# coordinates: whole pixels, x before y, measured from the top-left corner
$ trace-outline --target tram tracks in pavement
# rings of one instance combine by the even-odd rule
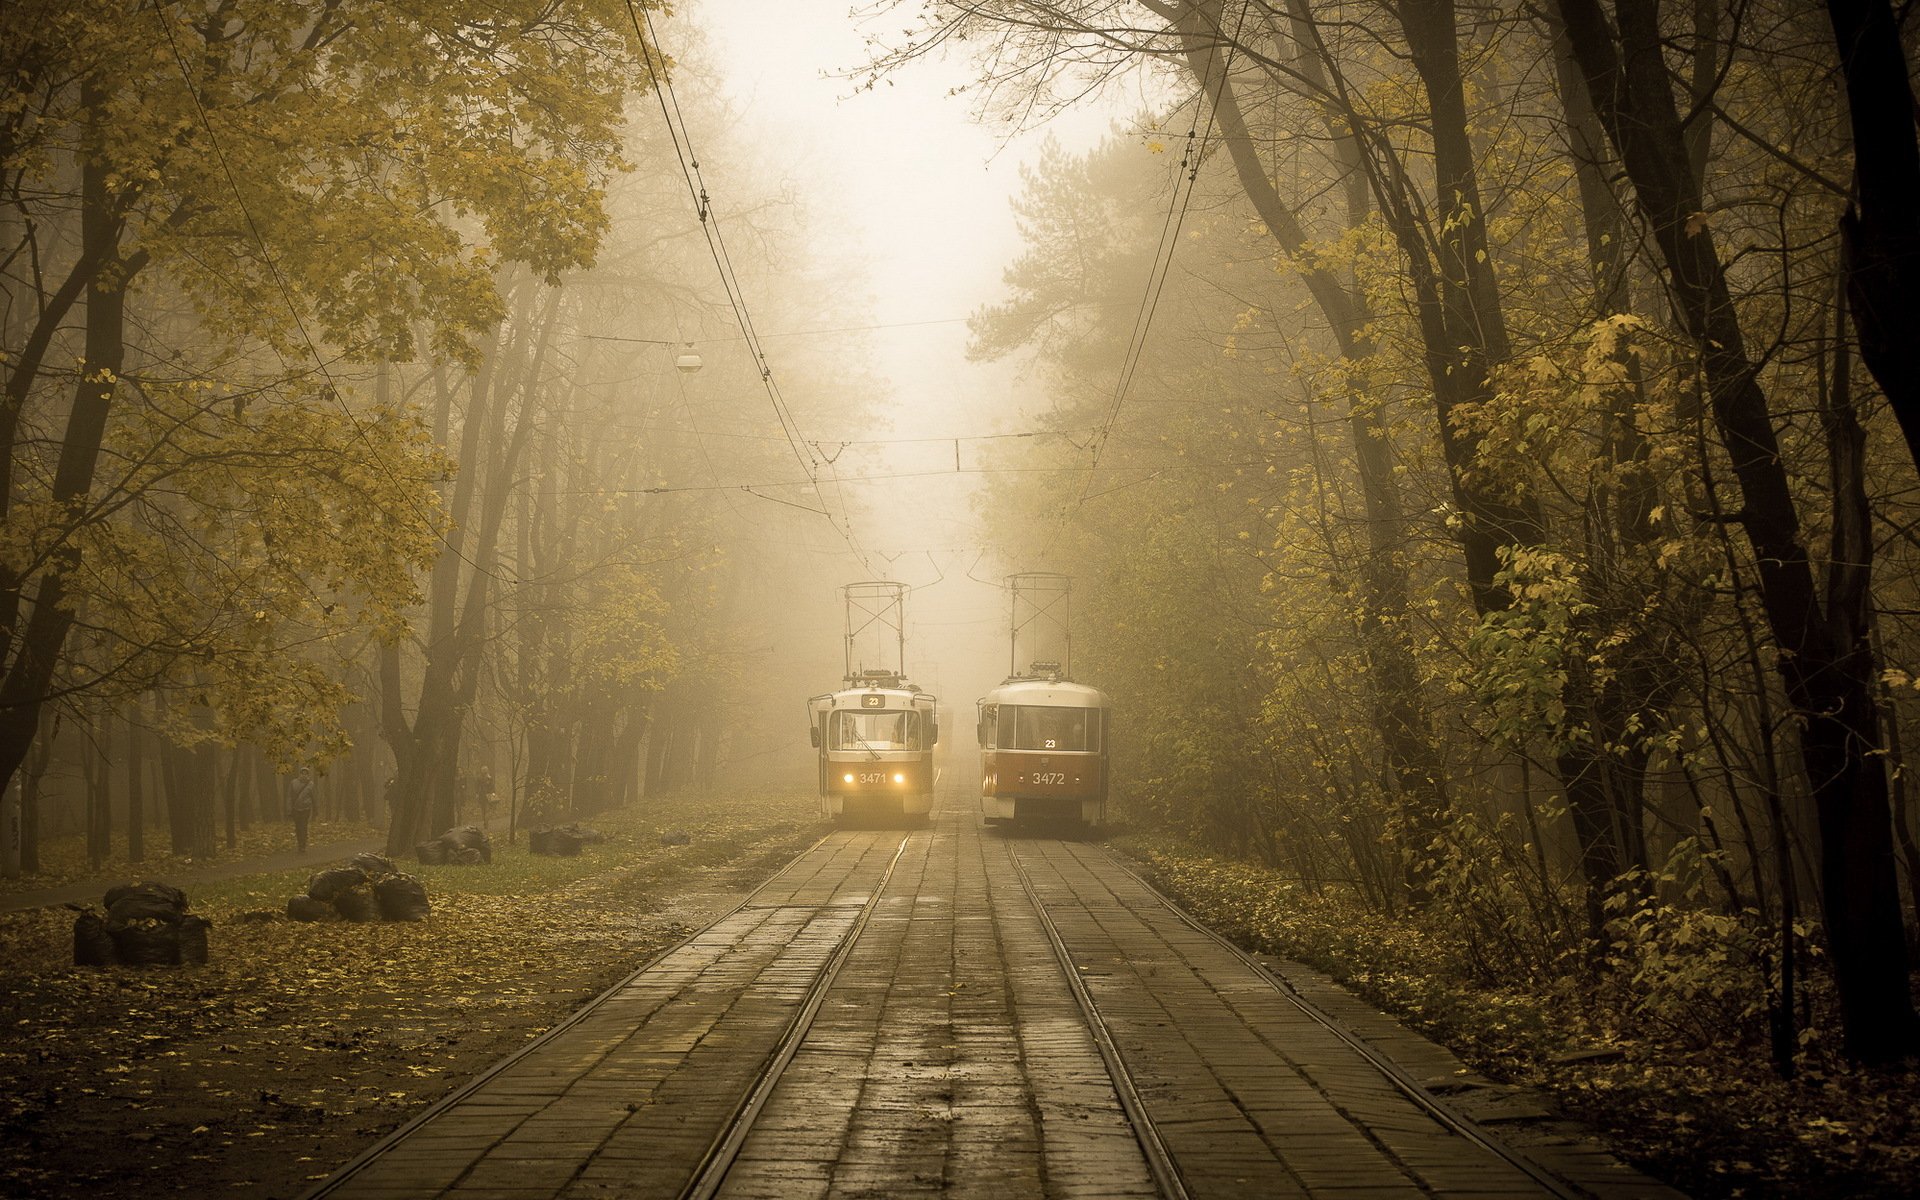
[[[1026,896],[1043,929],[1063,975],[1092,1036],[1152,1177],[1165,1200],[1189,1200],[1190,1195],[1176,1160],[1162,1138],[1136,1086],[1106,1022],[1092,996],[1067,945],[1018,854],[1010,851],[1008,856]]]
[[[300,1200],[320,1200],[348,1188],[363,1172],[419,1132],[469,1100],[524,1061],[539,1056],[660,963],[691,946],[717,928],[758,906],[765,883],[711,920],[650,956],[632,971],[531,1040],[442,1097],[301,1194]],[[746,1094],[681,1195],[712,1196],[757,1113],[800,1044],[835,976],[865,927],[911,840],[910,835],[902,837],[891,859],[838,946],[812,982],[802,1004],[763,1067],[756,1087]],[[792,859],[795,863],[818,851],[836,835],[828,833]],[[707,1190],[696,1190],[717,1169]]]
[[[824,1001],[876,910],[912,838],[911,834],[901,838],[893,857],[829,959],[812,980],[798,1010],[763,1065],[752,1088],[745,1095],[696,1168],[688,1185],[680,1192],[681,1200],[710,1200],[717,1196],[759,1116],[804,1042]]]
[[[1590,1200],[1591,1192],[1556,1175],[1433,1094],[1412,1075],[1313,1002],[1257,958],[1194,917],[1181,904],[1111,852],[1101,847],[1097,852],[1099,860],[1127,876],[1162,903],[1189,929],[1207,938],[1246,965],[1260,979],[1314,1023],[1318,1024],[1367,1062],[1414,1105],[1441,1126],[1521,1172],[1558,1200]],[[1055,947],[1079,995],[1086,991],[1066,955],[1063,943]],[[1077,848],[1062,842],[1067,853],[1085,867],[1088,861]],[[1024,884],[1033,894],[1026,873],[1015,857]],[[1056,933],[1050,919],[1045,918],[1051,937]],[[1045,913],[1036,896],[1035,908]],[[1090,995],[1083,1004],[1091,1008]]]

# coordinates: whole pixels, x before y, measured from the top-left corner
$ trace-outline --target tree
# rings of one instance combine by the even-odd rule
[[[0,417],[0,493],[9,539],[0,561],[0,778],[10,778],[26,754],[42,706],[74,690],[159,678],[173,660],[212,661],[216,670],[180,677],[199,701],[229,661],[234,673],[213,736],[266,731],[277,755],[312,752],[295,728],[324,724],[345,693],[284,656],[284,647],[350,616],[391,636],[413,589],[407,573],[442,531],[432,487],[445,468],[404,405],[357,405],[344,364],[411,357],[420,334],[435,357],[470,362],[470,337],[500,319],[496,267],[519,262],[546,276],[589,260],[606,223],[599,196],[618,159],[620,109],[642,44],[624,3],[507,3],[477,13],[435,4],[226,0],[210,10],[186,5],[74,6],[36,1],[9,6],[5,72],[14,89],[0,141],[8,230],[7,381]],[[142,609],[136,595],[94,594],[102,576],[170,588],[195,616],[158,638],[108,621]],[[70,629],[90,611],[124,669],[96,678],[61,678]],[[253,593],[257,563],[280,575],[270,604]],[[62,326],[76,306],[84,313],[84,345],[71,346]],[[236,640],[274,665],[224,657]],[[149,578],[153,555],[177,572]]]
[[[1832,550],[1824,599],[1817,584],[1774,424],[1704,208],[1701,185],[1690,164],[1655,5],[1648,0],[1619,0],[1611,23],[1596,0],[1560,0],[1560,13],[1599,117],[1618,153],[1661,258],[1677,312],[1698,347],[1709,407],[1741,494],[1736,518],[1752,547],[1764,612],[1779,652],[1779,670],[1800,724],[1800,745],[1820,819],[1823,896],[1849,1051],[1863,1061],[1887,1061],[1920,1052],[1920,1019],[1913,1008],[1891,842],[1888,788],[1881,752],[1874,660],[1868,634],[1872,548],[1864,475],[1864,434],[1853,411],[1844,359],[1838,360],[1824,408],[1833,504]]]

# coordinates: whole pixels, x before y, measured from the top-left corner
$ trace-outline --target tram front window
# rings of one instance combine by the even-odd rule
[[[1098,749],[1096,742],[1089,739],[1090,709],[1030,705],[1010,706],[1001,707],[1001,729],[1005,732],[1010,709],[1014,714],[1013,735],[1008,748],[1028,750],[1090,751]]]
[[[836,750],[854,751],[867,750],[918,750],[922,748],[920,714],[910,711],[842,711],[835,714],[834,733],[830,748]]]

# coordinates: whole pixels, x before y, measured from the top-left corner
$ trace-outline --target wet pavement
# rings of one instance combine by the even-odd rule
[[[338,1173],[311,1194],[383,1200],[423,1197],[1061,1197],[1675,1196],[1584,1141],[1554,1161],[1561,1183],[1474,1125],[1443,1121],[1355,1045],[1289,999],[1277,979],[1195,926],[1096,845],[982,831],[964,797],[951,795],[926,829],[838,831],[804,853],[739,907]],[[1373,1013],[1352,1012],[1380,1043],[1430,1071],[1441,1052]]]

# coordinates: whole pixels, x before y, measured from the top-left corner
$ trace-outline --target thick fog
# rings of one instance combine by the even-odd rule
[[[808,300],[778,290],[755,304],[783,303],[780,322],[763,335],[775,371],[806,367],[809,390],[791,393],[825,459],[831,496],[844,501],[859,555],[821,521],[794,585],[807,593],[806,620],[780,624],[766,692],[785,698],[783,733],[791,739],[782,769],[805,771],[803,696],[836,686],[841,660],[838,586],[861,578],[909,583],[907,673],[963,719],[949,726],[961,749],[971,749],[972,701],[1006,674],[1010,662],[1005,574],[1048,567],[994,544],[976,509],[982,493],[1023,465],[1015,440],[997,436],[1045,427],[1054,399],[1020,354],[987,362],[968,358],[969,317],[1005,296],[1001,273],[1023,248],[1012,203],[1046,142],[1081,153],[1140,120],[1145,80],[1116,85],[1051,120],[1005,121],[984,110],[967,47],[913,63],[870,83],[871,39],[898,33],[892,19],[848,20],[839,0],[738,0],[690,8],[659,28],[671,54],[675,37],[696,31],[703,47],[702,70],[685,72],[681,88],[718,91],[730,111],[728,159],[707,173],[715,185],[733,174],[762,188],[774,180],[806,240],[787,248],[819,291]]]

